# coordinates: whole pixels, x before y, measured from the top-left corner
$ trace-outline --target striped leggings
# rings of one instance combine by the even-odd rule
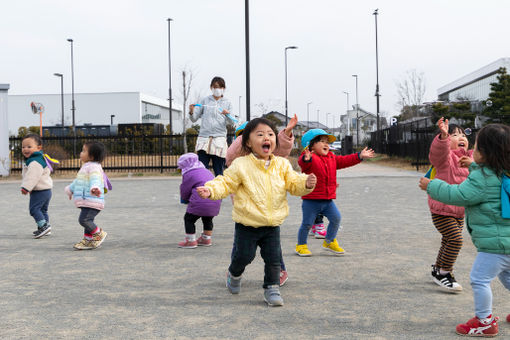
[[[441,215],[432,213],[432,220],[435,227],[442,234],[441,246],[439,250],[435,265],[438,269],[440,268],[446,271],[453,271],[453,266],[462,247],[463,240],[462,231],[464,222],[464,218],[457,218],[450,216]]]

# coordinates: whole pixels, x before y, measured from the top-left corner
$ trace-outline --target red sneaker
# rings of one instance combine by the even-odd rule
[[[178,247],[181,248],[186,248],[188,249],[197,248],[197,241],[190,241],[186,239],[183,241],[178,243]]]
[[[283,270],[281,270],[280,275],[280,284],[278,285],[282,286],[287,282],[288,278],[288,276],[287,271]]]
[[[467,323],[463,324],[457,324],[456,329],[457,334],[471,336],[488,337],[492,337],[498,335],[498,317],[492,318],[492,315],[488,317],[493,319],[489,322],[483,322],[475,316],[474,318],[470,319]]]
[[[199,246],[211,246],[212,244],[212,238],[206,239],[202,236],[200,236],[197,240],[198,247]]]

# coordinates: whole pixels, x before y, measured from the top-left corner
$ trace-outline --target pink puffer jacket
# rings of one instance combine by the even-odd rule
[[[438,134],[434,139],[431,145],[429,155],[429,159],[431,163],[436,169],[436,174],[435,178],[440,179],[450,184],[459,184],[465,180],[469,174],[469,170],[466,168],[461,168],[458,161],[463,156],[468,156],[472,158],[473,149],[467,151],[461,148],[454,150],[450,150],[450,137],[442,140]],[[449,205],[434,200],[429,196],[428,200],[429,208],[432,213],[459,218],[464,218],[464,207]]]

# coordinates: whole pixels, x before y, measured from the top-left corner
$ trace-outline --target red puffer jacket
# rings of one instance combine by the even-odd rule
[[[302,197],[302,199],[335,199],[336,197],[337,182],[336,177],[336,170],[352,166],[361,162],[361,160],[358,153],[343,156],[339,155],[335,155],[331,152],[324,156],[313,154],[309,162],[303,160],[304,152],[300,156],[298,162],[302,170],[302,172],[307,174],[314,173],[317,178],[316,186],[313,192]]]

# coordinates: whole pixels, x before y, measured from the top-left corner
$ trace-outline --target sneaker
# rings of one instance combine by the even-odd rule
[[[296,249],[295,251],[297,255],[304,257],[308,257],[312,255],[312,253],[308,250],[307,245],[308,244],[305,244],[301,245],[296,245]]]
[[[78,250],[87,250],[94,249],[92,242],[92,240],[88,240],[84,238],[80,242],[75,244],[73,247]]]
[[[98,248],[103,242],[107,235],[107,233],[102,229],[100,229],[100,231],[92,235],[93,238],[92,241],[93,248]]]
[[[39,238],[45,235],[46,235],[51,232],[51,226],[47,223],[41,227],[38,228],[37,233],[34,233],[34,238],[38,239]]]
[[[492,318],[492,314],[490,322],[484,322],[475,316],[466,323],[464,324],[457,324],[456,329],[457,334],[470,336],[491,337],[498,335],[498,322],[497,324],[498,318],[496,317]]]
[[[228,270],[227,272],[226,287],[227,287],[229,291],[233,294],[239,294],[241,287],[241,276],[237,277],[234,277]]]
[[[451,292],[455,293],[460,292],[463,290],[462,286],[456,282],[456,280],[452,273],[450,273],[450,272],[445,275],[441,275],[439,270],[438,268],[434,266],[432,271],[433,281],[439,286],[445,290]]]
[[[311,236],[314,236],[315,234],[315,225],[314,225],[310,228],[309,229],[309,234],[307,235]]]
[[[279,285],[280,287],[284,285],[287,281],[288,280],[288,276],[287,271],[283,270],[281,270],[280,273],[280,281]]]
[[[345,253],[344,249],[339,246],[336,237],[332,242],[328,243],[327,244],[326,240],[324,241],[322,246],[324,250],[327,250],[332,252],[336,254],[337,255],[341,255]]]
[[[34,237],[39,231],[39,229],[38,229],[34,231],[33,232]],[[51,230],[49,231],[44,235],[47,236],[51,235]]]
[[[314,237],[317,239],[324,239],[326,235],[326,229],[324,225],[325,224],[317,224],[319,225],[315,225],[314,232]]]
[[[186,239],[183,241],[178,243],[178,247],[181,248],[190,249],[197,248],[198,244],[197,240],[191,241],[190,241],[187,239]]]
[[[201,236],[197,239],[196,243],[197,241],[198,246],[205,246],[207,247],[212,245],[212,240],[211,238],[207,239],[202,236]]]
[[[268,305],[269,306],[283,306],[283,300],[280,293],[278,285],[271,285],[264,289],[264,300]]]

